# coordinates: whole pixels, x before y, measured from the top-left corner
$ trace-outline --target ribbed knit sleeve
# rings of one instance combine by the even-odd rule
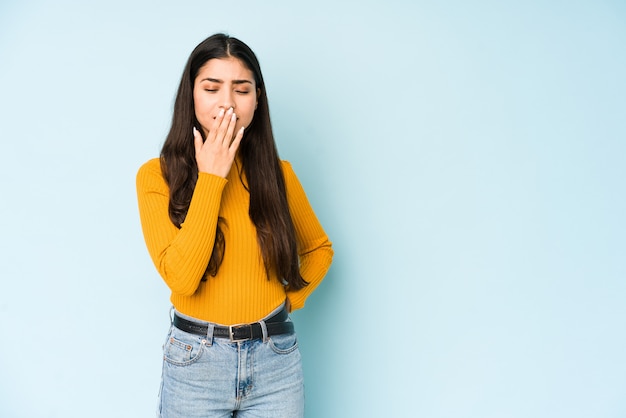
[[[195,293],[208,264],[212,252],[223,190],[227,182],[224,178],[200,172],[194,191],[186,218],[180,229],[171,222],[168,211],[169,201],[169,191],[162,174],[159,159],[153,159],[144,164],[138,171],[136,182],[140,217],[144,238],[151,258],[161,276],[174,294],[189,296]]]
[[[295,228],[299,248],[301,276],[310,284],[299,291],[288,291],[287,294],[291,302],[293,310],[304,307],[306,299],[320,283],[326,274],[332,262],[333,254],[332,244],[317,218],[299,181],[290,163],[283,161],[282,166],[285,179],[289,206]]]

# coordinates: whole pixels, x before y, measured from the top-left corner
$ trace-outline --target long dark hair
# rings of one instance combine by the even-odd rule
[[[161,167],[170,192],[169,215],[174,225],[180,228],[186,216],[198,176],[192,128],[201,126],[196,119],[193,95],[194,81],[201,67],[211,59],[233,57],[240,60],[254,75],[256,86],[259,92],[257,107],[251,124],[247,127],[238,151],[241,158],[250,197],[249,215],[256,228],[258,240],[265,266],[266,274],[270,278],[270,270],[274,269],[280,281],[291,289],[300,289],[308,284],[300,274],[296,235],[286,196],[285,182],[272,131],[267,97],[259,62],[251,49],[239,40],[224,34],[216,34],[201,42],[191,53],[184,70],[175,101],[171,127],[161,151]],[[216,276],[223,259],[227,244],[220,226],[225,221],[219,217],[213,250],[203,281],[209,275]]]

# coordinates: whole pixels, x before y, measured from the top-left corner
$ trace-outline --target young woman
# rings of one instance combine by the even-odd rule
[[[331,243],[318,221],[290,164],[279,159],[273,136],[265,87],[257,58],[248,46],[237,39],[217,33],[199,44],[188,59],[177,93],[171,127],[159,157],[143,165],[136,176],[140,217],[147,248],[158,271],[170,289],[174,311],[172,324],[164,348],[164,360],[158,410],[161,417],[301,417],[305,409],[301,361],[293,325],[288,315],[291,310],[303,308],[306,299],[325,276],[333,257]]]

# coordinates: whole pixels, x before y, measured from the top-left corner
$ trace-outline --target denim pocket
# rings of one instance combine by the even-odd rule
[[[288,354],[292,352],[298,348],[297,338],[295,332],[290,334],[286,334],[274,335],[270,337],[268,343],[271,348],[275,353],[280,354]]]
[[[204,348],[204,340],[196,335],[190,334],[173,327],[163,348],[164,354],[164,360],[174,365],[183,366],[191,364],[198,360],[202,355]]]

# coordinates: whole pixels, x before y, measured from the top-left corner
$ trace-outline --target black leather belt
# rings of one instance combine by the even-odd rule
[[[230,339],[231,342],[236,342],[263,338],[263,332],[260,322],[255,323],[226,326],[214,325],[213,337]],[[292,322],[287,322],[288,317],[288,313],[284,308],[281,311],[264,321],[265,323],[268,336],[284,334],[289,334],[294,332],[294,326]],[[174,313],[173,324],[176,328],[189,333],[206,336],[208,331],[208,325],[183,318]]]

